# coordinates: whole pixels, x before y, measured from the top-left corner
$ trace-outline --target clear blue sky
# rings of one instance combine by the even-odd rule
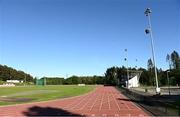
[[[0,0],[0,64],[7,65],[17,69],[26,71],[34,76],[42,77],[43,76],[66,76],[66,74],[71,75],[102,75],[108,67],[126,65],[124,61],[125,54],[124,49],[127,48],[128,52],[129,66],[134,67],[135,65],[146,68],[147,64],[147,60],[151,57],[150,39],[149,35],[145,35],[144,30],[147,26],[147,18],[144,14],[144,10],[149,6],[152,10],[152,28],[154,36],[155,49],[156,53],[157,67],[160,68],[166,69],[168,65],[165,60],[167,53],[171,53],[174,49],[180,53],[180,4],[179,0]],[[139,59],[136,63],[135,59]]]

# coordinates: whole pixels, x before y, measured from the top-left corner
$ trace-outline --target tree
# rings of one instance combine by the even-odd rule
[[[172,70],[171,74],[170,72],[170,78],[171,76],[174,80],[175,86],[177,83],[180,87],[180,69],[174,69],[176,70]]]
[[[148,59],[147,66],[147,70],[148,68],[147,74],[149,78],[149,80],[147,82],[148,85],[152,85],[156,84],[154,83],[155,81],[153,80],[155,80],[154,76],[153,72],[154,74],[154,68],[155,70],[153,63],[151,59]]]
[[[171,66],[172,66],[171,62],[171,58],[169,54],[167,54],[166,58],[166,62],[168,62],[169,66],[170,71],[171,70]]]
[[[158,77],[159,81],[159,85],[164,86],[162,85],[167,85],[168,84],[167,75],[167,71],[164,71],[160,68],[158,71],[158,75],[159,73]]]
[[[108,68],[106,71],[105,76],[105,84],[110,85],[116,85],[117,83],[117,72],[118,68],[116,67],[110,67],[112,68]]]
[[[173,68],[174,69],[180,69],[180,58],[178,52],[174,51],[171,53],[171,60]]]
[[[17,70],[13,68],[9,67],[5,65],[0,65],[0,79],[3,81],[10,80],[8,79],[15,80],[21,80],[25,81],[25,75],[26,77],[26,81],[29,82],[33,82],[33,77],[31,75],[19,70]]]
[[[147,66],[148,70],[152,70],[154,66],[152,60],[150,59],[148,59]]]

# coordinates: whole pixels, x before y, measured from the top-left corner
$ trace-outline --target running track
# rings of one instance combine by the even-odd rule
[[[108,86],[109,87],[105,87],[101,86],[103,87],[99,87],[94,91],[85,95],[80,96],[71,98],[54,100],[55,101],[42,102],[27,104],[23,104],[11,106],[8,106],[0,107],[0,116],[31,116],[36,115],[34,116],[53,115],[59,115],[57,116],[64,115],[71,115],[92,116],[116,116],[114,117],[123,116],[147,116],[149,115],[142,110],[142,109],[137,106],[117,90],[116,88]]]

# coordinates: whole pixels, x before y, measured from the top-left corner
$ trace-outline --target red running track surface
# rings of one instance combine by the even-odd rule
[[[136,105],[117,90],[116,88],[109,86],[105,87],[101,86],[97,88],[96,89],[96,90],[85,95],[64,99],[60,99],[51,101],[34,103],[28,104],[23,104],[10,106],[6,106],[0,107],[0,116],[43,116],[47,115],[52,116],[56,115],[57,116],[67,116],[65,115],[74,116],[113,116],[117,117],[122,116],[138,116],[142,117],[144,116],[148,116],[148,114]]]

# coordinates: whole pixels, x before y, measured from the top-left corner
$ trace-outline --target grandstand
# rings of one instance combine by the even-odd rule
[[[139,79],[141,75],[142,71],[134,70],[130,70],[128,71],[129,73],[129,84],[128,81],[127,75],[122,77],[121,79],[118,79],[118,84],[122,86],[130,88],[135,87],[139,87]]]

